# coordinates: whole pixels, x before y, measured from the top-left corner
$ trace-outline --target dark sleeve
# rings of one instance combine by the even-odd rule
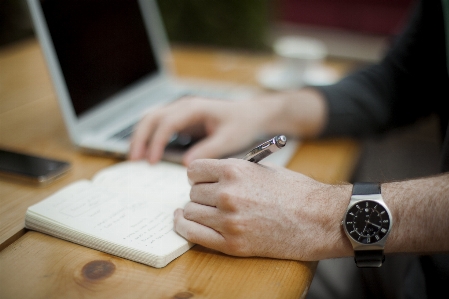
[[[403,32],[395,41],[390,49],[379,63],[353,73],[334,85],[318,87],[328,101],[329,117],[323,136],[347,135],[356,137],[380,133],[389,129],[409,124],[432,113],[445,109],[444,102],[448,102],[449,97],[448,78],[446,63],[444,25],[440,0],[424,0],[415,5],[408,24]]]

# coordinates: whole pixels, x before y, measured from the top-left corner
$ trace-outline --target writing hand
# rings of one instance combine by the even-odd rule
[[[200,159],[192,162],[188,168],[188,176],[192,186],[190,195],[191,200],[183,210],[179,209],[175,212],[175,230],[190,241],[228,254],[240,256],[260,256],[304,260],[316,260],[351,254],[352,248],[342,234],[339,225],[332,225],[338,222],[346,207],[346,201],[328,200],[327,191],[333,194],[344,193],[341,198],[349,198],[351,191],[350,185],[337,187],[323,184],[301,174],[279,167],[269,167],[237,159],[224,159],[220,160]]]

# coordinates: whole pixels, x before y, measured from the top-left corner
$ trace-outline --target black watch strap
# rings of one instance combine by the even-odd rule
[[[383,250],[355,250],[355,255],[354,259],[357,267],[362,268],[376,268],[381,266],[385,259],[385,256]],[[381,187],[379,183],[360,182],[358,183],[354,183],[353,188],[352,195],[364,195],[381,194]]]
[[[381,194],[381,190],[380,183],[379,183],[359,182],[358,183],[354,183],[353,188],[352,195],[366,195],[377,194]]]
[[[385,254],[384,256],[383,250],[359,250],[355,251],[355,257],[354,257],[357,267],[362,268],[376,268],[381,267],[385,259]]]

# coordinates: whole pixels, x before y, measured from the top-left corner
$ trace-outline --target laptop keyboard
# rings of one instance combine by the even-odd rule
[[[134,125],[135,127],[136,123],[134,123],[127,127],[126,127],[120,131],[111,136],[111,140],[112,139],[126,140],[129,139],[132,134],[134,130]]]

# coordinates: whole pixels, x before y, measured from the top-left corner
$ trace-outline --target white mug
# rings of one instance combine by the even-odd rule
[[[278,79],[280,83],[285,89],[290,88],[298,88],[304,85],[304,79],[307,70],[322,63],[322,61],[327,57],[327,49],[324,43],[317,39],[300,36],[285,36],[276,40],[273,46],[273,50],[280,60],[280,64],[282,68]]]

